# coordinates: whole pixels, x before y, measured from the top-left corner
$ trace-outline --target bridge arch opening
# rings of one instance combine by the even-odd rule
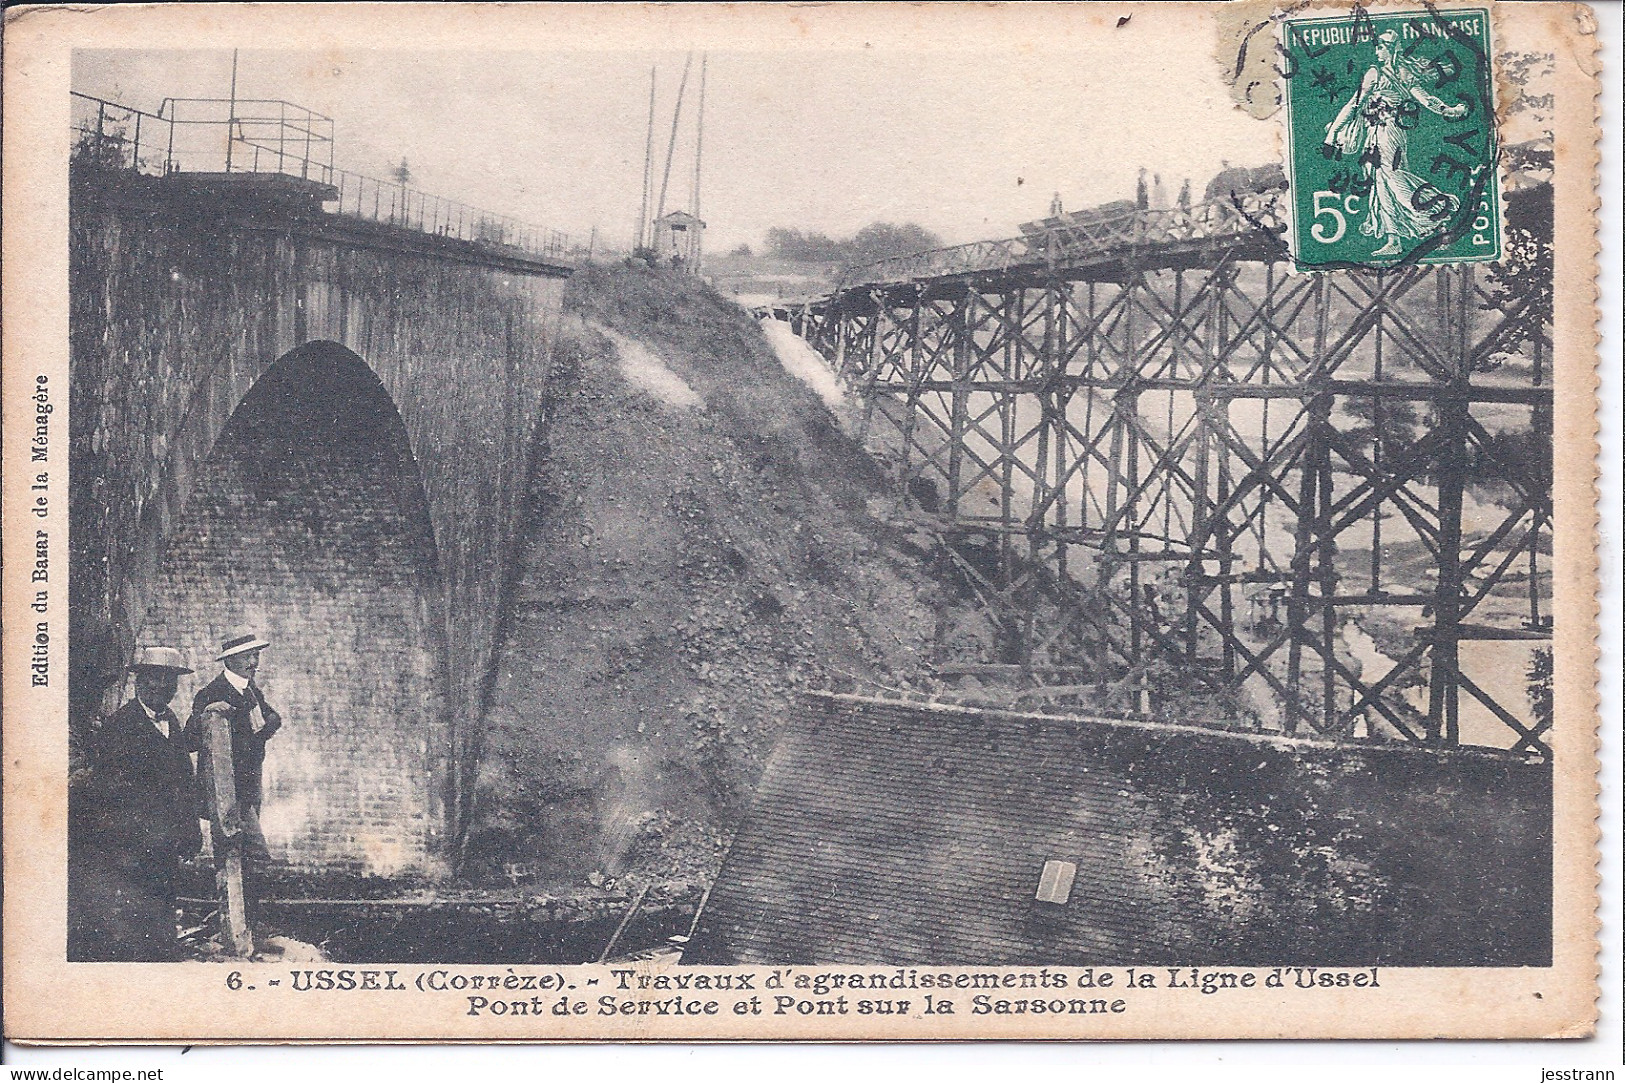
[[[182,684],[177,709],[219,671],[218,643],[243,628],[271,641],[256,680],[285,722],[268,747],[261,818],[273,856],[297,869],[385,876],[438,875],[443,871],[451,752],[442,592],[435,541],[420,475],[402,419],[383,385],[362,359],[335,343],[300,346],[269,367],[240,402],[199,470],[190,499],[156,569],[139,642],[181,645],[197,671]]]

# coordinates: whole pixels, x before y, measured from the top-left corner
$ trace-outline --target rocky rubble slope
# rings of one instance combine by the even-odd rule
[[[573,317],[557,352],[521,567],[491,695],[462,867],[465,880],[532,885],[532,890],[708,882],[745,807],[791,700],[801,689],[833,685],[905,690],[921,672],[932,627],[927,553],[868,514],[882,503],[883,476],[816,393],[787,373],[750,316],[692,278],[638,268],[585,268],[573,278],[566,304]]]

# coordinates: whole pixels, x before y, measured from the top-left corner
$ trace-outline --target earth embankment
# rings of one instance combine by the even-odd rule
[[[560,892],[578,885],[707,883],[748,801],[792,698],[803,689],[836,685],[904,689],[921,674],[932,629],[928,552],[870,515],[885,490],[884,476],[817,393],[787,372],[750,316],[692,277],[626,267],[584,269],[571,281],[566,304],[572,316],[555,356],[545,429],[530,496],[530,515],[488,707],[461,871],[473,881],[513,880]]]

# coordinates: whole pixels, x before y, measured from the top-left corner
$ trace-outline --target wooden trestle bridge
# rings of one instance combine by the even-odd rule
[[[975,604],[945,603],[938,621],[939,673],[1008,677],[1047,701],[1148,711],[1178,687],[1190,721],[1346,739],[1403,740],[1428,746],[1481,745],[1547,757],[1551,702],[1537,691],[1550,648],[1551,450],[1550,261],[1550,186],[1512,193],[1506,263],[1295,273],[1286,254],[1278,192],[1247,191],[1187,208],[1073,215],[1024,228],[1024,236],[898,257],[852,271],[829,296],[757,310],[791,323],[862,400],[866,439],[884,442],[894,460],[899,513],[938,527],[945,561]]]

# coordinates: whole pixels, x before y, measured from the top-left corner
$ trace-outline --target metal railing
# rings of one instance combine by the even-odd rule
[[[332,213],[482,244],[523,250],[526,254],[566,260],[585,258],[587,250],[568,234],[423,192],[396,182],[381,180],[345,170],[331,169],[322,180],[339,191]]]
[[[553,261],[574,262],[591,255],[588,248],[566,233],[425,192],[400,182],[380,179],[335,167],[334,119],[296,104],[276,99],[236,99],[166,98],[156,114],[80,93],[71,93],[75,161],[154,176],[221,173],[278,174],[330,186],[337,194],[325,200],[325,209],[332,214],[520,252]]]
[[[1042,227],[1012,238],[979,241],[888,258],[845,270],[835,293],[858,286],[882,285],[1052,263],[1079,262],[1134,248],[1250,235],[1262,230],[1284,235],[1286,218],[1277,192],[1247,191],[1184,208],[1132,209],[1096,217],[1085,213],[1047,220]]]
[[[148,175],[170,173],[170,157],[167,151],[171,123],[169,118],[72,91],[70,98],[72,131],[74,135],[73,160],[108,168],[134,170]]]
[[[170,172],[272,172],[325,182],[325,174],[332,172],[335,144],[333,119],[297,104],[278,99],[165,98],[158,115],[170,119],[168,160]]]

